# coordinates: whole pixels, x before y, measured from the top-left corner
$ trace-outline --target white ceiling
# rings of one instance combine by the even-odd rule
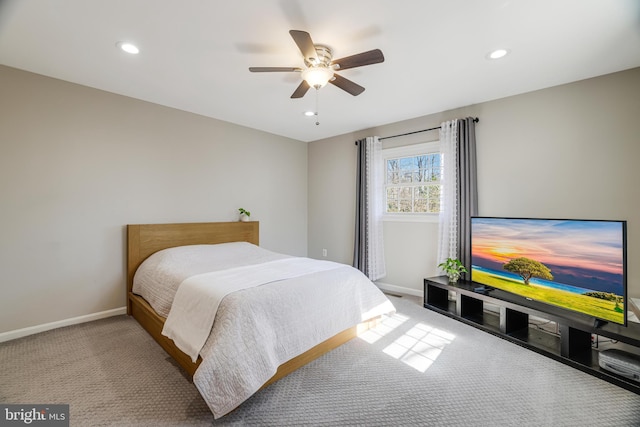
[[[0,64],[196,113],[306,142],[640,66],[640,0],[623,0],[239,0],[233,1],[193,0],[0,0]],[[356,98],[330,84],[319,91],[319,126],[302,112],[315,109],[316,95],[312,89],[301,99],[289,99],[300,80],[300,73],[249,73],[248,66],[303,66],[301,54],[287,31],[291,29],[309,31],[314,42],[332,47],[335,59],[378,48],[386,55],[383,63],[343,71],[339,74],[367,88]],[[138,56],[130,56],[114,47],[120,40],[135,42],[142,50]],[[487,60],[485,54],[498,47],[507,47],[512,53],[501,60]]]

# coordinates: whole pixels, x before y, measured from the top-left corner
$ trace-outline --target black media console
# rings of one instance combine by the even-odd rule
[[[454,284],[450,284],[446,276],[424,279],[424,307],[453,318],[532,350],[634,392],[640,395],[640,383],[600,368],[598,361],[598,352],[602,347],[600,343],[640,354],[640,324],[630,322],[625,326],[608,323],[597,325],[589,317],[523,298],[498,289],[486,288],[477,283],[461,280]],[[556,330],[550,330],[535,324],[541,319],[554,326]],[[535,318],[537,322],[530,322],[530,316]]]

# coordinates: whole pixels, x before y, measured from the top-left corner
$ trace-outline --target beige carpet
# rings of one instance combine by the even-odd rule
[[[256,394],[230,415],[215,421],[194,386],[164,352],[132,318],[121,316],[51,331],[0,344],[0,403],[69,403],[71,426],[291,425],[443,426],[640,426],[640,396],[530,351],[425,309],[406,298],[391,298],[399,311],[375,332],[353,340]]]

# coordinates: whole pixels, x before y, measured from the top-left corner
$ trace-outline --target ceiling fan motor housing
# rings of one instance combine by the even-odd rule
[[[306,66],[309,67],[320,66],[329,67],[331,63],[332,57],[332,49],[325,45],[316,44],[314,45],[317,55],[317,60],[314,58],[305,58],[304,61]]]

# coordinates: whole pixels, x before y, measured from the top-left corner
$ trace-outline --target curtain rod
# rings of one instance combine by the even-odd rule
[[[436,130],[440,129],[440,126],[431,128],[415,131],[402,134],[395,135],[384,137],[379,138],[379,140],[383,140],[393,138],[405,136],[428,131]],[[472,120],[476,123],[480,122],[479,121],[479,118],[476,117]]]

